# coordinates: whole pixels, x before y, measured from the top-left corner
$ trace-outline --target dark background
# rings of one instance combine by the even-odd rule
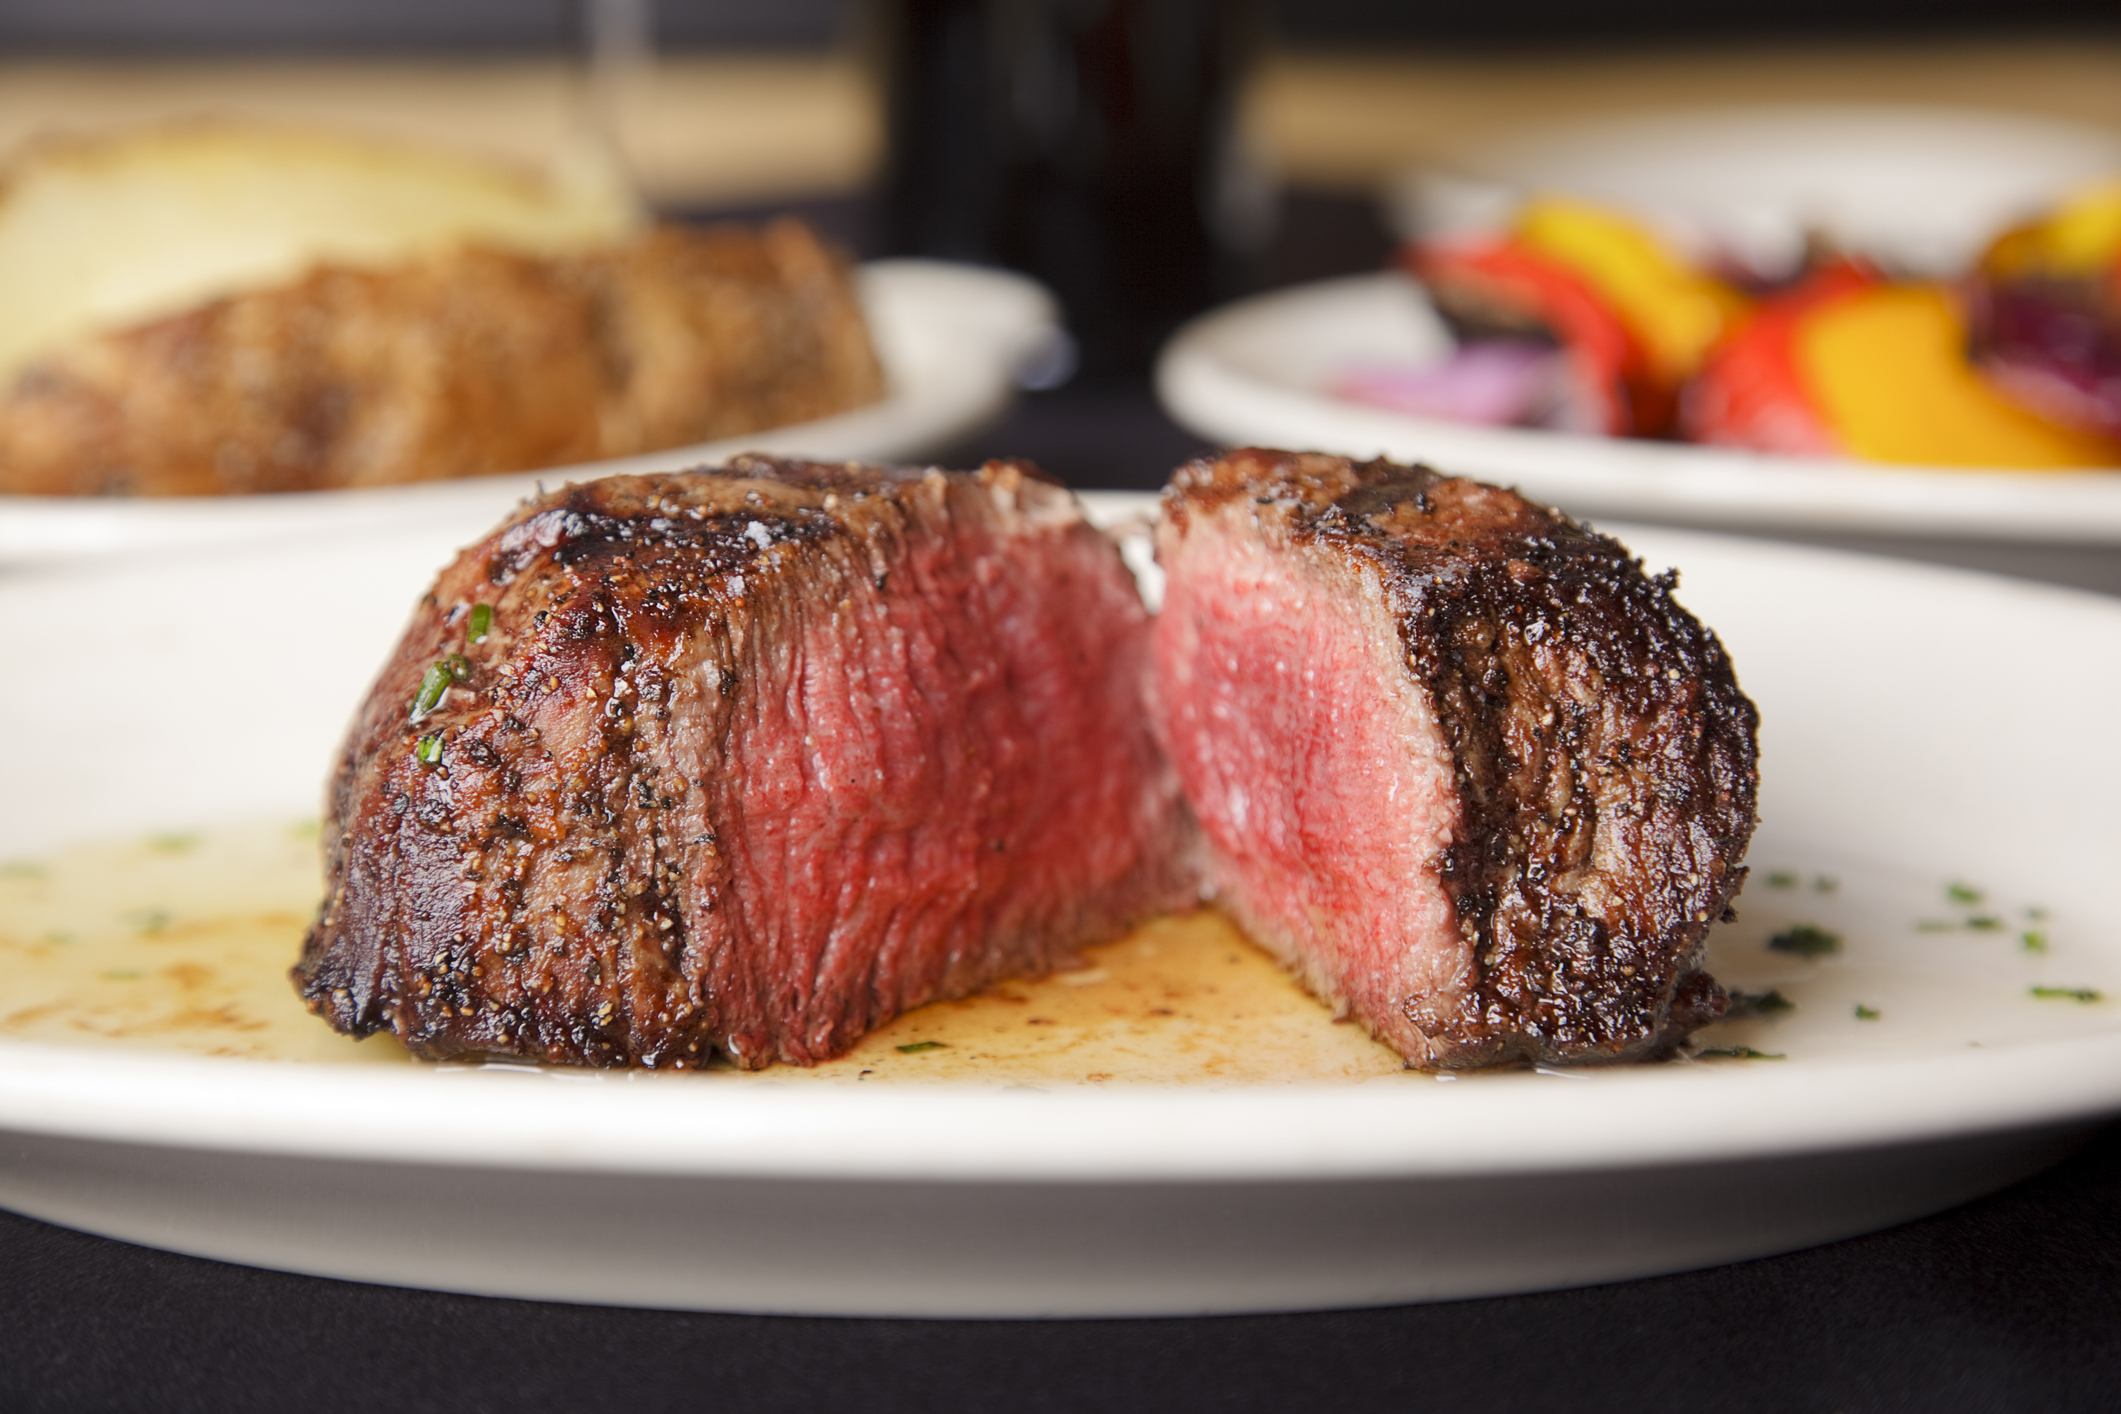
[[[2072,1161],[2008,1191],[1941,1216],[1818,1249],[1700,1272],[1579,1290],[1376,1310],[1187,1320],[967,1322],[756,1317],[566,1306],[374,1287],[234,1267],[100,1240],[0,1213],[0,1408],[15,1414],[142,1409],[207,1414],[444,1411],[504,1414],[682,1411],[692,1414],[1073,1414],[1077,1411],[1380,1414],[2084,1414],[2121,1408],[2121,1130],[2110,1130]]]
[[[1262,0],[1272,33],[1296,46],[1606,46],[1656,41],[2055,32],[2121,26],[2114,0],[1855,0],[1615,0],[1593,5],[1560,0],[1487,0],[1477,4],[1380,0]],[[0,50],[73,53],[531,51],[566,47],[575,41],[578,10],[573,0],[87,0],[5,0],[0,5]],[[673,48],[715,47],[816,48],[842,37],[861,0],[658,0],[658,40]]]

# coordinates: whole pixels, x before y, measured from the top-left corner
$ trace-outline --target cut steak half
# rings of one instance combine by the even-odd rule
[[[1150,622],[1115,547],[1082,519],[1073,496],[1017,463],[966,474],[742,459],[721,470],[574,485],[534,501],[442,573],[354,724],[326,804],[327,897],[294,977],[311,1007],[353,1035],[389,1028],[420,1056],[495,1051],[566,1063],[692,1067],[719,1050],[746,1066],[828,1059],[901,1010],[1068,963],[1077,949],[1197,896],[1186,862],[1191,825],[1140,708]]]
[[[1181,468],[1166,491],[1158,551],[1168,582],[1155,636],[1152,715],[1205,835],[1208,883],[1223,906],[1317,991],[1420,1067],[1461,1068],[1524,1060],[1588,1063],[1655,1056],[1725,1009],[1724,994],[1698,966],[1704,934],[1738,890],[1755,815],[1755,716],[1717,639],[1672,599],[1672,577],[1650,578],[1621,546],[1509,491],[1389,463],[1249,450]]]

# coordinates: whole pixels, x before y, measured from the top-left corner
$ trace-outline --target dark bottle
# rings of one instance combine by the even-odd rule
[[[1237,290],[1245,257],[1264,237],[1266,201],[1238,157],[1234,129],[1236,100],[1252,29],[1248,0],[880,0],[887,80],[887,156],[882,203],[886,243],[893,251],[1009,266],[1044,280],[1060,297],[1079,346],[1082,370],[1092,377],[1139,374],[1177,322]]]

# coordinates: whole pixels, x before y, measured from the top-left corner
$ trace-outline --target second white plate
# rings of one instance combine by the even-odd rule
[[[966,265],[910,259],[872,262],[859,269],[860,293],[889,388],[882,402],[821,420],[606,462],[400,487],[248,496],[140,499],[0,496],[0,567],[149,551],[210,549],[326,530],[336,533],[368,527],[418,526],[447,548],[475,538],[536,487],[610,474],[669,470],[715,462],[746,450],[831,459],[905,460],[940,451],[1002,415],[1016,394],[1018,371],[1053,354],[1061,333],[1057,304],[1043,287],[1022,275]]]
[[[1248,299],[1201,317],[1179,331],[1161,354],[1156,374],[1158,393],[1169,415],[1198,434],[1228,445],[1287,446],[1427,462],[1445,471],[1508,484],[1572,512],[1741,527],[2111,544],[2121,542],[2121,471],[2068,472],[1924,468],[1835,459],[1801,459],[1681,444],[1463,424],[1382,409],[1336,397],[1327,390],[1345,371],[1358,364],[1419,364],[1447,354],[1452,339],[1416,281],[1395,273],[1377,273],[1317,283]]]

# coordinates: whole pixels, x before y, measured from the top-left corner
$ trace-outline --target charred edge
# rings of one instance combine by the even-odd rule
[[[1688,718],[1691,755],[1685,766],[1703,772],[1719,798],[1700,802],[1726,859],[1742,854],[1750,828],[1754,774],[1750,757],[1727,739],[1703,742],[1704,725],[1716,715],[1690,699],[1698,686],[1748,735],[1752,716],[1713,637],[1669,600],[1670,581],[1642,579],[1624,557],[1591,543],[1559,582],[1516,570],[1542,556],[1479,569],[1422,595],[1423,625],[1406,637],[1434,700],[1459,704],[1443,714],[1456,761],[1466,832],[1442,869],[1475,960],[1477,1011],[1500,1034],[1465,1057],[1466,1064],[1565,1056],[1573,1062],[1638,1059],[1669,1049],[1683,1034],[1723,1011],[1723,993],[1697,966],[1709,923],[1722,913],[1744,877],[1742,868],[1700,879],[1643,919],[1590,918],[1567,883],[1587,865],[1599,805],[1591,785],[1600,769],[1645,769],[1660,789],[1669,763],[1633,760],[1630,742],[1613,743],[1604,762],[1590,756],[1596,722],[1587,705],[1564,696],[1547,697],[1537,749],[1548,770],[1570,772],[1569,799],[1557,817],[1538,808],[1547,779],[1533,781],[1533,799],[1522,798],[1516,784],[1523,768],[1499,728],[1513,696],[1504,635],[1490,638],[1491,626],[1522,622],[1524,608],[1572,646],[1610,690],[1634,696],[1643,716],[1665,713]],[[1639,657],[1664,669],[1648,673],[1602,654],[1604,636],[1573,631],[1569,618],[1602,612],[1650,629]],[[1538,946],[1522,943],[1499,927],[1498,913],[1506,898],[1532,923]],[[1682,663],[1680,683],[1663,675]]]
[[[840,525],[822,508],[748,507],[722,510],[665,512],[655,509],[616,513],[586,503],[590,488],[571,488],[572,503],[540,511],[507,533],[487,561],[486,580],[502,587],[544,563],[563,570],[579,570],[599,563],[625,559],[640,552],[699,552],[686,577],[693,579],[741,570],[777,544],[815,542],[840,533]]]

